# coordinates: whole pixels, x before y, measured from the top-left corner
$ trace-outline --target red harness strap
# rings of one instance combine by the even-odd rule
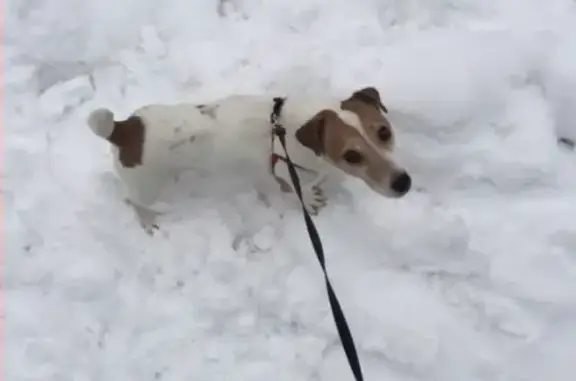
[[[279,176],[275,172],[275,167],[279,160],[285,162],[287,162],[286,158],[278,154],[273,152],[270,156],[270,170],[272,175],[280,185],[282,191],[286,193],[292,192],[292,188],[286,180]],[[314,173],[314,171],[297,164],[292,164],[297,168],[307,172]]]
[[[274,174],[274,170],[276,163],[277,165],[278,160],[280,160],[286,163],[287,162],[286,158],[276,153],[272,153],[270,157],[271,163],[271,169]],[[295,167],[308,172],[312,173],[315,172],[298,164],[294,164]]]
[[[275,167],[279,159],[285,161],[285,158],[273,152],[270,156],[270,170],[272,175],[278,183],[279,184],[281,189],[284,193],[288,193],[292,192],[292,188],[286,180],[281,177],[278,176],[275,172]]]

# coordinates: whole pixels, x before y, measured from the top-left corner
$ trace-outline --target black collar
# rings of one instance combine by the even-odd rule
[[[272,111],[270,115],[270,123],[272,128],[271,133],[270,158],[270,172],[280,185],[283,191],[289,192],[291,188],[287,182],[276,174],[275,169],[276,164],[280,161],[287,163],[287,158],[274,152],[274,141],[277,136],[281,142],[284,140],[286,133],[285,127],[280,123],[281,112],[287,98],[275,97]],[[294,163],[291,164],[295,167],[305,172],[316,173],[316,172],[310,169]]]
[[[274,102],[272,111],[270,115],[270,122],[272,126],[273,130],[273,134],[285,134],[285,130],[279,121],[281,115],[282,109],[285,103],[286,98],[279,97],[275,97],[272,102]]]

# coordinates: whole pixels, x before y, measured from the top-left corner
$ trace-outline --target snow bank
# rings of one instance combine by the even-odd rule
[[[264,2],[260,0],[172,0],[122,1],[23,0],[5,3],[5,125],[4,226],[5,376],[10,380],[328,380],[352,380],[329,311],[321,275],[298,210],[286,210],[283,216],[259,203],[255,194],[239,192],[229,198],[189,197],[161,222],[164,233],[152,239],[144,234],[122,201],[123,193],[112,172],[107,146],[91,134],[83,120],[93,107],[111,106],[121,117],[145,102],[199,100],[237,92],[282,92],[331,90],[342,95],[367,84],[379,87],[398,131],[399,154],[415,176],[415,190],[403,200],[383,200],[354,180],[333,191],[329,209],[316,219],[326,250],[329,270],[354,334],[367,380],[571,380],[576,370],[576,155],[557,146],[557,136],[576,137],[573,120],[576,107],[576,16],[573,1],[563,0],[458,1],[450,0],[321,0]]]

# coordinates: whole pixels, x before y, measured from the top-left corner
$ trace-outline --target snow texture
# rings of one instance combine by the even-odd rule
[[[5,252],[3,264],[4,376],[8,381],[289,380],[352,380],[330,313],[321,273],[298,208],[277,211],[262,204],[255,193],[233,189],[226,195],[197,195],[192,188],[160,222],[163,233],[147,237],[123,200],[122,187],[113,172],[107,144],[93,135],[84,122],[88,111],[101,106],[113,108],[120,118],[147,102],[199,101],[235,93],[277,93],[326,90],[345,95],[367,84],[379,87],[397,130],[400,157],[414,175],[415,189],[404,200],[385,200],[354,180],[332,190],[331,203],[316,220],[325,248],[329,272],[356,341],[366,380],[418,381],[573,381],[576,368],[576,152],[556,143],[558,137],[576,138],[576,2],[569,0],[194,0],[16,0],[4,2],[4,171],[3,182]]]

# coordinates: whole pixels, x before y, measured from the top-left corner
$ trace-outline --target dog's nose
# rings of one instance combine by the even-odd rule
[[[406,172],[402,172],[396,176],[392,181],[391,186],[392,190],[400,194],[404,194],[408,192],[411,186],[411,178]]]

